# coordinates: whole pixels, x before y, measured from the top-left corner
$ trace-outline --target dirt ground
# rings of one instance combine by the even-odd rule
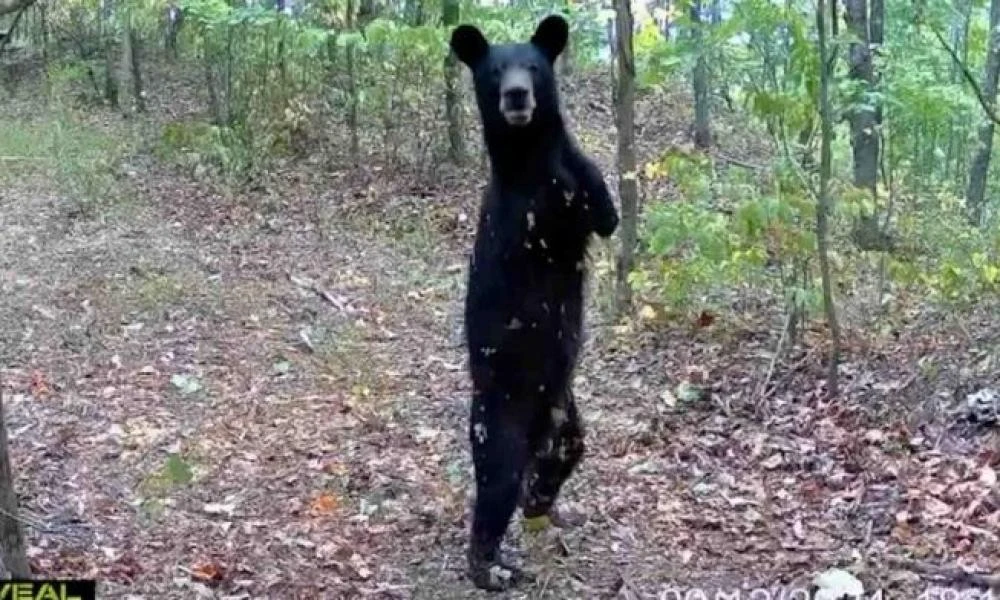
[[[469,394],[459,316],[479,183],[453,176],[423,198],[403,196],[403,184],[390,178],[303,168],[283,173],[256,190],[233,194],[138,153],[119,168],[122,202],[96,216],[81,216],[40,170],[9,177],[0,197],[0,376],[31,562],[38,575],[96,577],[103,598],[479,598],[463,575],[470,482],[465,413]],[[824,401],[821,330],[807,336],[814,346],[781,357],[773,373],[773,392],[759,394],[781,326],[770,321],[652,329],[617,325],[595,308],[576,388],[588,432],[589,455],[564,494],[566,502],[590,516],[578,529],[530,535],[513,526],[509,543],[537,573],[537,582],[493,598],[681,598],[668,589],[731,593],[766,587],[782,598],[826,568],[844,567],[886,598],[914,598],[931,583],[886,562],[892,556],[1000,571],[1000,432],[964,422],[958,413],[965,388],[995,384],[1000,367],[1000,325],[995,302],[949,320],[920,314],[881,342],[848,344],[841,399]],[[690,402],[671,394],[683,380],[704,386],[704,399]],[[607,259],[597,251],[594,293],[607,296]],[[117,136],[120,118],[103,116],[88,125]],[[680,116],[677,124],[660,138],[684,136]]]

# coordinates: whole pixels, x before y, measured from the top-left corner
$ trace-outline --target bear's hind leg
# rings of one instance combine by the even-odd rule
[[[575,520],[568,515],[560,515],[553,508],[562,487],[575,470],[584,455],[584,431],[572,392],[568,386],[552,405],[549,416],[549,430],[537,450],[522,501],[524,518],[528,520],[540,517],[548,517],[556,526],[565,526],[575,524]]]
[[[530,576],[503,560],[500,551],[500,543],[517,506],[522,479],[530,455],[529,444],[529,430],[523,414],[517,414],[517,407],[504,400],[504,394],[495,391],[476,395],[473,400],[470,432],[476,481],[476,494],[468,559],[469,575],[475,585],[481,589],[499,591],[507,589]]]

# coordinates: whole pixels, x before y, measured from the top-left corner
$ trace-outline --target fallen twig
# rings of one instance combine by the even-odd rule
[[[23,515],[11,513],[3,509],[0,509],[0,515],[7,518],[18,521],[35,529],[42,531],[47,531],[48,527],[40,521],[33,520],[28,518]]]
[[[926,562],[897,556],[888,556],[888,562],[892,565],[954,584],[964,584],[983,589],[989,589],[993,592],[1000,592],[1000,574],[973,573],[958,567],[941,566]]]
[[[765,378],[762,382],[757,391],[758,403],[763,403],[769,395],[767,388],[772,378],[776,364],[782,352],[785,340],[790,327],[794,312],[789,309],[788,314],[779,339],[768,368]]]
[[[623,574],[619,573],[618,577],[612,586],[607,597],[610,598],[622,598],[629,600],[638,597],[633,588],[633,587]]]
[[[341,311],[348,312],[348,308],[345,300],[334,295],[328,291],[322,288],[317,284],[311,280],[299,277],[287,271],[286,275],[292,283],[302,288],[314,293]]]
[[[720,152],[713,152],[713,156],[717,159],[734,166],[741,167],[750,170],[765,170],[767,167],[742,161],[733,157],[724,154]]]

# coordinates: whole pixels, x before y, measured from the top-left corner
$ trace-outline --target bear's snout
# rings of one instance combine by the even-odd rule
[[[515,126],[522,126],[530,123],[536,105],[533,90],[533,84],[530,72],[526,69],[520,67],[507,69],[501,78],[500,93],[500,112],[508,123]]]

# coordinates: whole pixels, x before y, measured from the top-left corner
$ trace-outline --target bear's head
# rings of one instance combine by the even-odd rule
[[[550,15],[540,22],[528,43],[490,44],[480,30],[474,26],[466,24],[458,26],[453,32],[450,45],[458,59],[468,66],[472,74],[480,113],[486,127],[526,128],[535,125],[544,125],[559,115],[558,93],[554,73],[554,62],[564,49],[568,40],[568,23],[559,15]]]

